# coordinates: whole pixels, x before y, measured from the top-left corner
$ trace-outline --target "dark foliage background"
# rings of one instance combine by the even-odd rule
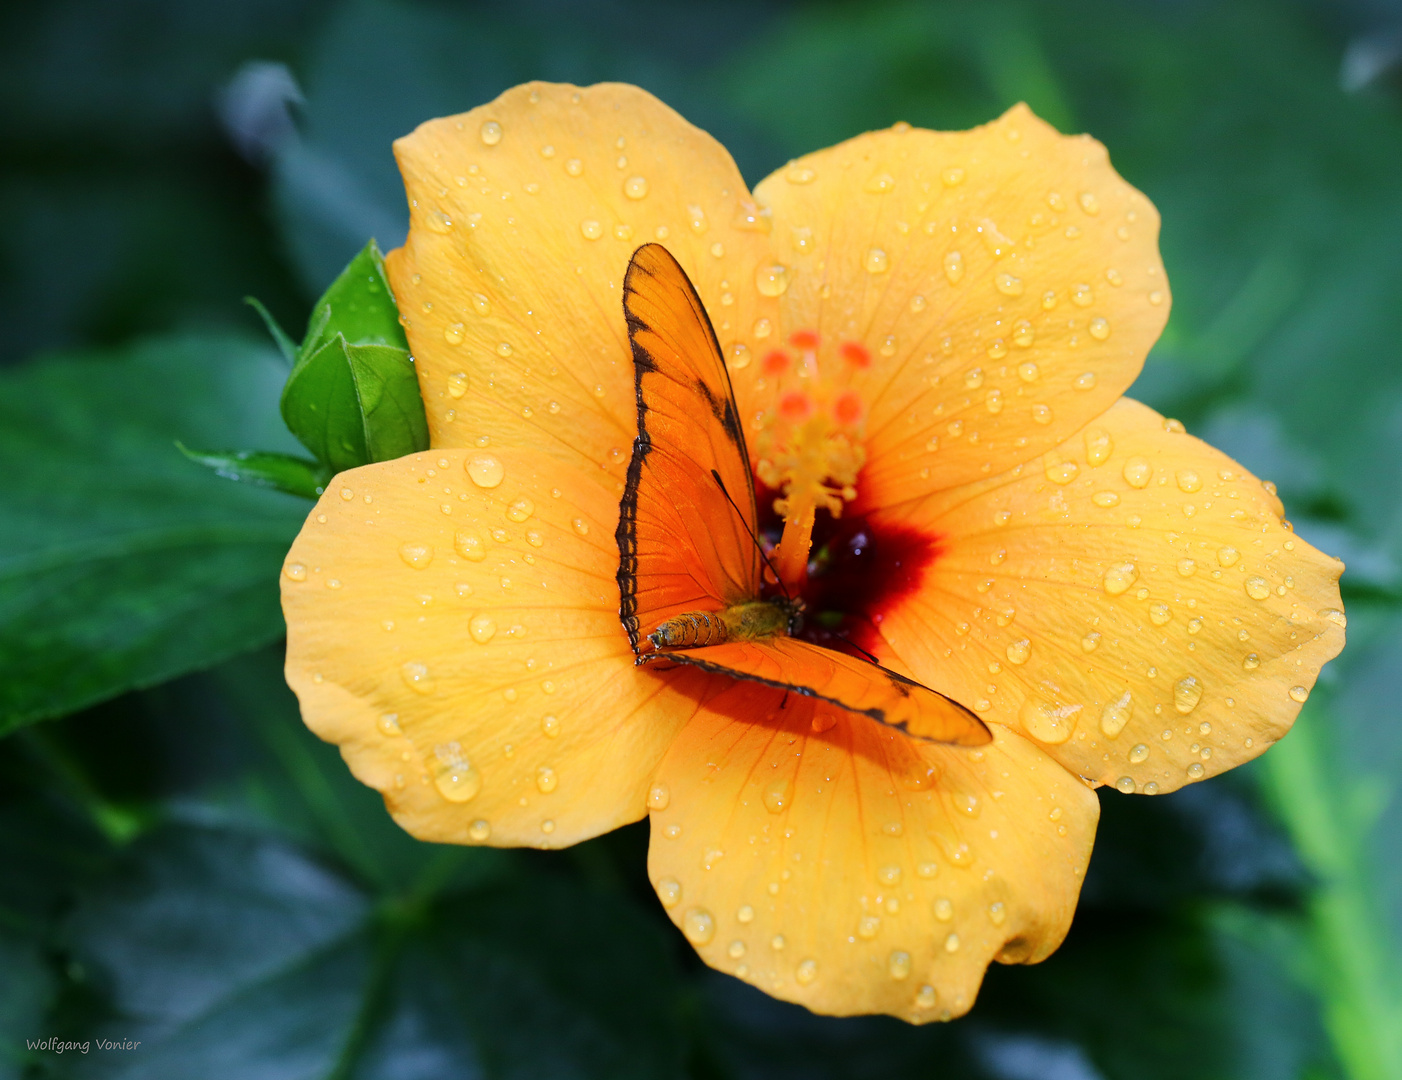
[[[946,1077],[1021,1080],[1198,1077],[1402,1080],[1402,576],[1402,9],[1382,2],[716,2],[646,0],[460,5],[425,0],[55,0],[0,8],[0,866],[0,1077],[230,1078],[661,1077]],[[897,120],[950,129],[984,122],[1020,99],[1065,131],[1089,130],[1159,208],[1176,309],[1134,393],[1277,482],[1299,532],[1345,561],[1350,648],[1328,671],[1290,740],[1234,775],[1154,800],[1102,792],[1103,822],[1076,925],[1063,949],[1038,968],[993,969],[972,1016],[948,1027],[816,1018],[704,969],[659,910],[644,877],[644,825],[554,855],[429,847],[401,834],[330,749],[306,733],[281,678],[276,571],[307,505],[289,496],[226,482],[182,459],[172,444],[293,449],[275,406],[286,368],[240,297],[254,293],[297,334],[313,299],[370,235],[394,247],[406,218],[388,144],[427,117],[469,108],[528,78],[636,81],[721,138],[752,183],[791,156]],[[53,1053],[26,1044],[46,1038],[141,1040],[138,1050]]]

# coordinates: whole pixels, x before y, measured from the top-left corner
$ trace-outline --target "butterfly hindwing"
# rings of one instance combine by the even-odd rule
[[[984,745],[992,738],[987,728],[971,711],[939,693],[868,661],[784,635],[761,640],[739,641],[660,654],[666,659],[769,685],[827,702],[923,739],[966,746]]]
[[[753,480],[729,378],[711,323],[686,273],[664,247],[648,243],[635,252],[624,281],[624,307],[635,362],[638,430],[621,507],[619,528],[621,616],[636,652],[641,635],[667,618],[689,611],[715,611],[760,595],[759,553],[752,536],[756,520]]]

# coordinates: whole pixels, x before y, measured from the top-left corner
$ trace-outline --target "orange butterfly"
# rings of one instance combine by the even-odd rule
[[[616,536],[619,548],[620,616],[639,664],[663,659],[811,697],[928,740],[978,746],[992,737],[974,713],[941,694],[869,661],[798,639],[803,604],[790,598],[763,599],[762,563],[769,562],[758,540],[754,477],[731,385],[711,322],[688,277],[665,247],[651,243],[636,250],[624,280],[624,307],[635,363],[638,424]]]

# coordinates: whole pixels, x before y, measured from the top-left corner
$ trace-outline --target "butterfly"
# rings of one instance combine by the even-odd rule
[[[634,360],[638,428],[627,475],[616,535],[619,551],[620,618],[639,664],[665,660],[813,698],[923,739],[969,746],[987,743],[992,737],[982,722],[964,706],[877,663],[800,639],[802,603],[789,597],[763,598],[766,553],[758,540],[755,483],[732,386],[710,318],[685,272],[663,245],[646,244],[635,251],[624,279],[623,304]]]

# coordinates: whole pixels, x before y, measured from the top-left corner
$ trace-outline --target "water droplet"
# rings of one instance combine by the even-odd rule
[[[299,562],[293,562],[285,564],[283,572],[288,579],[294,582],[302,582],[306,580],[307,576],[307,569],[305,565]]]
[[[494,146],[500,143],[503,135],[503,130],[501,124],[494,120],[488,120],[482,124],[479,134],[482,142],[488,146]]]
[[[1102,635],[1099,631],[1092,630],[1082,637],[1081,644],[1084,651],[1091,652],[1097,647]]]
[[[1073,287],[1071,294],[1071,298],[1074,304],[1080,307],[1085,307],[1090,305],[1094,301],[1093,291],[1089,285],[1084,283],[1079,283]]]
[[[1239,551],[1231,546],[1224,546],[1218,549],[1217,556],[1219,563],[1224,567],[1229,568],[1237,563],[1240,557]]]
[[[436,233],[445,234],[451,232],[453,225],[451,218],[445,213],[439,210],[429,210],[424,214],[423,219],[428,228]]]
[[[1347,626],[1347,620],[1344,612],[1338,609],[1332,608],[1325,608],[1318,611],[1318,616],[1342,628]]]
[[[897,950],[889,954],[887,965],[890,976],[897,980],[903,980],[909,977],[911,970],[911,957],[908,952]]]
[[[497,487],[504,479],[505,471],[504,466],[500,460],[491,454],[473,454],[465,460],[464,467],[471,481],[479,487],[488,489]]]
[[[553,792],[558,784],[558,777],[554,770],[546,766],[542,766],[537,769],[536,778],[536,785],[539,791],[546,794]]]
[[[1079,467],[1074,461],[1061,459],[1056,452],[1048,452],[1044,458],[1044,472],[1048,480],[1059,485],[1065,485],[1069,483],[1078,475]]]
[[[1006,654],[1009,661],[1017,666],[1023,664],[1030,658],[1031,646],[1029,639],[1022,639],[1007,645]]]
[[[603,234],[603,229],[602,225],[598,220],[592,219],[586,219],[581,222],[581,232],[585,239],[593,241],[599,239]]]
[[[1096,317],[1091,320],[1088,326],[1088,331],[1093,339],[1100,341],[1105,341],[1110,335],[1110,325],[1107,319],[1100,317]]]
[[[770,941],[771,948],[777,951],[783,950],[786,945],[786,940],[783,934],[775,934]],[[772,894],[778,891],[771,885],[770,890]]]
[[[909,307],[912,313],[918,313],[924,310],[927,306],[927,302],[924,296],[919,294],[914,294],[909,303]]]
[[[520,523],[529,519],[534,512],[535,506],[530,498],[522,497],[512,503],[507,511],[507,516],[511,521]]]
[[[956,932],[952,932],[947,935],[944,944],[945,951],[951,953],[958,951],[960,944],[960,940],[959,936]]]
[[[1258,576],[1253,576],[1245,581],[1244,588],[1248,596],[1255,600],[1264,600],[1269,596],[1271,591],[1269,583],[1263,578]]]
[[[1051,423],[1053,419],[1053,412],[1051,408],[1045,404],[1039,403],[1033,405],[1031,411],[1032,418],[1037,424],[1046,425]]]
[[[1196,470],[1184,468],[1177,471],[1176,476],[1177,485],[1182,492],[1189,493],[1194,493],[1200,490],[1203,486],[1200,474]]]
[[[1120,502],[1120,496],[1116,493],[1112,491],[1102,491],[1096,493],[1092,496],[1092,500],[1095,505],[1103,508],[1107,508],[1115,506]]]
[[[433,548],[427,544],[415,543],[406,543],[400,546],[399,552],[401,559],[408,565],[416,569],[425,569],[433,559]]]
[[[646,802],[649,809],[658,810],[664,810],[670,805],[670,791],[667,785],[661,782],[656,782],[649,789]]]
[[[447,391],[450,397],[456,399],[462,398],[467,391],[469,383],[468,374],[459,370],[448,375],[447,380]]]
[[[577,158],[570,158],[565,163],[564,169],[570,177],[577,177],[581,175],[583,171],[583,164],[581,160]]]
[[[958,167],[948,167],[942,171],[941,178],[945,186],[952,187],[959,185],[965,178],[965,169]]]
[[[957,284],[962,278],[964,274],[964,263],[961,252],[953,250],[945,255],[943,262],[946,277],[951,284]]]
[[[462,323],[452,323],[447,326],[444,331],[444,336],[445,340],[448,344],[455,345],[460,344],[464,336]]]
[[[1189,777],[1196,779],[1201,778],[1204,774],[1205,770],[1202,764],[1198,762],[1193,762],[1186,770]]]
[[[674,907],[680,900],[682,896],[682,885],[672,877],[666,877],[659,880],[655,886],[659,898],[664,907],[669,908]]]
[[[756,287],[760,294],[767,297],[777,297],[785,293],[789,285],[789,271],[787,267],[781,264],[770,264],[757,267],[755,277]]]
[[[753,921],[755,913],[751,905],[746,904],[741,906],[737,911],[737,921],[743,924],[748,924]]]
[[[1129,751],[1129,761],[1134,764],[1141,763],[1147,759],[1149,755],[1149,748],[1144,744],[1137,744]]]
[[[792,785],[789,780],[781,778],[775,778],[765,788],[762,799],[766,808],[770,813],[779,814],[789,807],[792,797]]]
[[[1121,792],[1127,794],[1131,794],[1135,792],[1137,786],[1135,780],[1129,776],[1121,776],[1116,783],[1116,788]]]
[[[1294,701],[1298,703],[1303,703],[1309,698],[1309,689],[1301,685],[1297,685],[1290,688],[1287,695]]]
[[[575,517],[572,521],[572,527],[576,534],[580,536],[586,536],[589,532],[589,526],[587,521],[580,517]]]
[[[470,531],[460,530],[455,533],[454,544],[455,549],[458,554],[469,561],[480,562],[486,558],[486,551],[484,543],[481,537]]]
[[[1132,715],[1133,705],[1131,692],[1127,690],[1120,697],[1105,704],[1102,710],[1100,721],[1101,730],[1108,738],[1116,738],[1128,723]]]
[[[1082,192],[1079,196],[1079,202],[1082,209],[1089,215],[1095,215],[1099,213],[1100,205],[1096,196],[1090,192]]]
[[[895,179],[888,173],[881,173],[872,176],[863,187],[866,192],[876,194],[884,194],[889,192],[895,187]]]
[[[1010,297],[1022,296],[1025,289],[1024,282],[1019,278],[1011,274],[1004,272],[996,275],[994,280],[995,286],[1000,293]]]
[[[400,670],[403,681],[411,689],[422,694],[431,694],[434,689],[434,681],[427,666],[420,662],[411,661],[403,664]]]
[[[1150,605],[1149,610],[1149,616],[1152,623],[1157,626],[1163,626],[1171,620],[1172,616],[1171,610],[1167,604],[1160,601]]]
[[[953,919],[953,906],[952,901],[947,898],[939,898],[934,901],[933,909],[935,916],[939,921],[947,922]]]
[[[1123,467],[1122,474],[1126,482],[1133,488],[1142,489],[1148,485],[1153,476],[1153,469],[1149,462],[1141,457],[1133,457],[1128,460]]]
[[[478,793],[481,787],[481,774],[459,755],[451,755],[439,760],[434,782],[436,787],[442,796],[452,802],[459,803],[469,801]]]
[[[1086,430],[1084,438],[1088,463],[1093,466],[1097,466],[1109,458],[1113,450],[1113,442],[1109,433],[1101,428],[1093,427]]]
[[[917,993],[915,1000],[916,1007],[922,1009],[928,1009],[933,1007],[936,1002],[936,991],[931,985],[923,985]]]
[[[489,614],[481,613],[473,616],[469,622],[469,634],[477,644],[484,644],[491,640],[498,629],[494,619]]]
[[[469,838],[475,842],[480,843],[484,842],[489,838],[491,829],[489,822],[483,819],[476,819],[471,824],[468,829]]]
[[[752,358],[751,351],[745,343],[737,342],[731,345],[729,352],[729,366],[731,370],[737,371],[745,369],[750,365]]]
[[[553,715],[547,715],[542,718],[541,724],[542,732],[549,738],[554,738],[558,736],[560,732],[560,723],[557,717]]]
[[[1175,709],[1178,713],[1186,715],[1192,712],[1198,705],[1203,695],[1203,688],[1200,682],[1193,676],[1185,676],[1175,683],[1173,692]]]
[[[870,248],[866,254],[864,261],[864,266],[868,273],[876,274],[886,272],[889,268],[889,261],[887,253],[881,248]]]
[[[1004,902],[997,901],[990,904],[988,908],[988,914],[991,922],[995,925],[1002,925],[1006,918],[1006,910]]]
[[[1082,707],[1078,705],[1060,705],[1047,702],[1035,696],[1028,696],[1019,710],[1019,720],[1023,727],[1034,739],[1046,744],[1058,744],[1066,742],[1070,737],[1075,726],[1076,718]]]
[[[1025,382],[1029,383],[1034,382],[1039,378],[1040,372],[1037,364],[1029,361],[1019,365],[1017,370],[1020,378]]]
[[[795,979],[801,985],[807,985],[812,983],[817,977],[817,966],[816,961],[809,959],[799,964],[795,972]]]

